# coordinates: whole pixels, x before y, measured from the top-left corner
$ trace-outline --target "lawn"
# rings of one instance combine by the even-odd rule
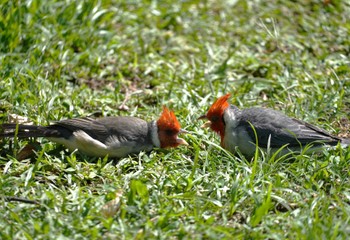
[[[219,137],[212,132],[200,128],[202,122],[196,119],[205,113],[216,98],[226,93],[232,93],[231,103],[241,108],[256,106],[268,107],[317,125],[336,135],[350,137],[350,2],[338,0],[260,1],[229,0],[149,1],[143,0],[121,1],[114,0],[54,1],[26,0],[21,1],[3,0],[0,4],[0,122],[7,122],[9,117],[27,117],[31,123],[46,125],[54,121],[75,117],[127,115],[139,117],[148,121],[159,118],[163,104],[174,110],[183,128],[192,133],[184,136],[190,146],[173,149],[159,149],[120,159],[92,158],[66,149],[45,139],[0,140],[0,239],[349,239],[350,232],[350,148],[325,149],[321,154],[286,156],[275,158],[261,154],[253,161],[232,155],[221,148]],[[28,158],[20,158],[24,146],[35,146],[35,155]],[[30,202],[17,201],[16,197]]]

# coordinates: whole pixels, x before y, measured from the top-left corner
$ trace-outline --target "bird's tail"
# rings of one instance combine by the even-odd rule
[[[49,127],[38,126],[32,125],[26,125],[6,123],[7,124],[1,124],[0,127],[0,138],[9,137],[27,138],[30,137],[59,137],[60,133],[55,129],[53,129]]]

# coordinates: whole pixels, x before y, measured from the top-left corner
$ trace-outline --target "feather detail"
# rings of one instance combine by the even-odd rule
[[[176,147],[179,145],[187,143],[182,139],[177,137],[181,130],[181,127],[173,111],[171,111],[163,105],[163,111],[160,117],[157,122],[158,131],[158,135],[160,143],[160,147],[163,148],[172,147]]]
[[[230,106],[230,105],[227,100],[229,99],[230,95],[231,94],[227,94],[217,99],[212,105],[208,111],[206,115],[207,119],[211,122],[211,126],[210,124],[211,129],[219,134],[220,134],[221,139],[221,143],[223,144],[225,131],[225,124],[223,118],[225,110]]]
[[[223,116],[224,112],[229,106],[230,105],[227,100],[230,98],[230,94],[229,93],[217,99],[212,105],[208,111],[207,116],[208,120],[209,119],[214,116]]]
[[[163,111],[160,117],[157,122],[157,125],[159,129],[165,129],[175,131],[180,131],[181,127],[173,111],[171,111],[167,108],[164,105],[163,107]]]

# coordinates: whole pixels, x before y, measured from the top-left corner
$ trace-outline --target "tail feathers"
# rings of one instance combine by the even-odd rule
[[[7,137],[16,137],[20,138],[37,137],[60,137],[61,133],[56,129],[51,127],[51,126],[47,127],[30,125],[10,124],[1,124],[0,127],[0,138]]]

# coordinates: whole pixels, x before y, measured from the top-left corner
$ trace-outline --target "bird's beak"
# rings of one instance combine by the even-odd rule
[[[181,138],[177,138],[176,141],[179,145],[184,145],[188,146],[189,145],[185,140]]]
[[[206,119],[207,119],[207,116],[205,115],[200,116],[197,120]]]
[[[184,134],[188,134],[190,133],[186,130],[182,129],[180,129],[179,134],[184,133]]]
[[[201,127],[202,128],[207,128],[211,127],[211,122],[209,121],[205,122]],[[207,116],[205,115],[203,115],[199,117],[198,120],[205,119],[207,119]]]
[[[185,140],[181,138],[177,138],[176,141],[179,145],[184,145],[188,146],[189,145]],[[184,133],[184,134],[188,134],[190,133],[186,130],[182,129],[180,129],[179,134]]]
[[[205,122],[201,127],[202,128],[210,128],[211,126],[211,122],[209,121]]]

